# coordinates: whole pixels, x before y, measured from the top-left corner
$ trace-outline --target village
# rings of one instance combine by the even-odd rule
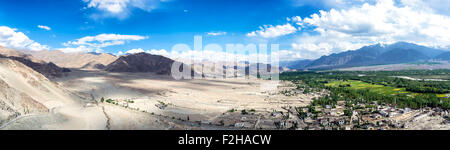
[[[450,115],[448,110],[437,108],[431,108],[427,107],[422,109],[398,108],[394,106],[377,104],[377,102],[373,102],[368,104],[347,104],[346,101],[338,101],[337,105],[313,106],[311,105],[299,107],[289,106],[284,106],[282,110],[274,110],[269,113],[257,113],[254,109],[248,110],[230,110],[217,119],[215,124],[225,126],[232,126],[243,129],[280,129],[303,130],[386,130],[409,129],[417,130],[418,129],[450,129]],[[303,93],[305,91],[300,91],[293,88],[280,88],[278,94],[293,96]],[[329,93],[325,90],[308,93],[318,97],[323,96]]]
[[[333,108],[330,105],[324,108],[318,107],[311,109],[307,107],[299,108],[287,107],[282,111],[274,111],[265,115],[261,114],[255,114],[255,112],[247,112],[246,110],[238,111],[237,110],[228,112],[230,114],[224,114],[219,121],[216,121],[215,124],[223,126],[232,126],[243,129],[280,129],[303,130],[384,130],[407,129],[417,129],[412,125],[422,122],[426,122],[425,118],[433,118],[445,127],[440,129],[448,129],[450,122],[449,112],[438,108],[427,108],[419,110],[414,110],[407,108],[404,109],[386,106],[380,106],[375,104],[363,105],[363,104],[356,106],[358,108],[350,112],[344,112],[346,107],[344,102],[341,102],[340,105]]]
[[[232,108],[212,119],[198,119],[193,115],[170,115],[163,113],[158,114],[144,109],[139,109],[138,105],[134,105],[135,101],[140,99],[133,99],[115,100],[102,98],[100,102],[104,104],[114,105],[148,114],[155,115],[174,120],[180,128],[189,129],[201,129],[207,127],[226,129],[259,130],[358,130],[386,130],[409,129],[450,129],[450,115],[448,110],[427,107],[422,109],[398,108],[392,105],[380,104],[374,102],[366,104],[362,103],[354,104],[347,103],[346,101],[337,101],[337,105],[327,105],[323,106],[319,105],[294,103],[287,104],[278,110],[275,109],[269,110],[250,108]],[[319,90],[309,89],[306,93],[304,88],[300,89],[296,88],[295,84],[287,82],[282,82],[276,92],[262,92],[267,95],[266,100],[275,102],[275,99],[299,98],[301,96],[307,95],[314,98],[322,97],[331,94],[326,90]],[[152,103],[154,108],[163,112],[176,106],[171,103],[165,103],[159,100]],[[429,122],[433,122],[431,126]]]

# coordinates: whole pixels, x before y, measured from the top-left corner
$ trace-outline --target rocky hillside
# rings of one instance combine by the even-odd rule
[[[29,114],[38,114],[48,112],[50,108],[56,107],[66,99],[65,92],[56,84],[50,81],[44,76],[18,61],[8,58],[0,58],[0,126],[13,119],[22,116]]]
[[[70,72],[70,70],[66,68],[62,68],[58,66],[51,62],[48,63],[44,61],[37,59],[32,56],[28,54],[23,53],[23,52],[5,48],[4,47],[0,47],[0,58],[7,58],[18,61],[38,72],[42,74],[47,77],[60,77],[64,76],[66,72]]]
[[[110,64],[106,66],[105,70],[111,72],[152,72],[157,74],[166,75],[170,75],[171,73],[171,69],[172,65],[175,61],[171,59],[163,56],[158,55],[154,55],[146,53],[136,53],[138,54],[134,54],[123,56],[122,56],[115,61]]]

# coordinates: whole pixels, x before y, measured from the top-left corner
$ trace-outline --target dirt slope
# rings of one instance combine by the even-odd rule
[[[7,58],[0,58],[0,129],[16,129],[13,127],[22,126],[18,129],[87,129],[98,128],[102,129],[104,126],[104,117],[99,108],[83,108],[85,100],[81,97],[66,90],[62,87],[48,79],[44,76],[23,64],[17,61]],[[43,116],[48,116],[43,119],[35,119]]]

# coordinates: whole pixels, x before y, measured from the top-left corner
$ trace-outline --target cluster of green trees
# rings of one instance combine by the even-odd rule
[[[415,80],[403,79],[395,77],[387,76],[364,76],[357,79],[368,83],[369,83],[395,87],[402,88],[406,88],[407,91],[418,93],[434,93],[441,94],[450,93],[450,81],[433,81]]]
[[[100,101],[102,102],[102,103],[106,101],[108,103],[116,104],[115,103],[115,101],[111,99],[107,99],[105,100],[103,96]]]
[[[320,106],[324,107],[328,105],[334,108],[337,103],[337,101],[341,98],[331,98],[331,97],[327,95],[323,97],[315,98],[313,99],[312,104],[314,106]]]
[[[349,104],[378,102],[380,104],[390,104],[399,107],[421,108],[426,107],[440,107],[446,109],[450,109],[450,99],[445,97],[437,97],[437,94],[443,94],[450,93],[450,81],[435,81],[413,80],[398,78],[393,76],[441,76],[445,78],[450,75],[450,70],[433,70],[429,71],[419,70],[409,70],[407,71],[365,71],[343,72],[336,71],[328,72],[285,72],[280,75],[280,80],[285,80],[294,81],[294,83],[299,83],[306,84],[298,87],[305,87],[315,89],[326,89],[331,92],[330,96],[318,98],[313,101],[313,106],[322,105],[322,106],[329,105],[334,106],[337,102],[341,100],[345,101]],[[355,89],[349,88],[351,85],[343,85],[336,87],[325,86],[325,84],[336,80],[341,80],[345,81],[350,80],[358,80],[368,83],[381,85],[400,88],[404,88],[408,91],[417,94],[402,94],[390,95],[374,92],[369,89]]]
[[[328,87],[327,89],[336,94],[340,95],[341,99],[345,99],[349,103],[355,104],[359,103],[363,103],[365,104],[373,102],[377,102],[379,104],[390,104],[402,108],[406,107],[413,108],[436,107],[440,107],[446,109],[450,109],[450,99],[446,98],[437,98],[436,94],[430,93],[426,93],[420,94],[413,96],[405,94],[391,95],[386,95],[371,91],[368,89],[356,89],[336,87]]]

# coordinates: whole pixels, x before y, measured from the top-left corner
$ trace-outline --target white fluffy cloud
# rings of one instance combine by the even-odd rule
[[[43,29],[48,31],[52,29],[51,28],[47,26],[43,25],[38,25],[38,28]]]
[[[103,51],[102,48],[115,45],[122,45],[126,43],[124,42],[130,41],[134,41],[143,40],[148,38],[147,36],[133,35],[108,34],[100,34],[96,36],[88,36],[78,39],[74,41],[70,41],[62,44],[67,47],[66,48],[62,48],[59,50],[66,52],[86,52],[95,51],[99,52]],[[69,47],[71,46],[77,46],[75,47]]]
[[[76,47],[71,47],[61,48],[57,49],[60,50],[66,53],[70,53],[83,52],[90,52],[94,51],[96,52],[100,52],[103,50],[95,50],[94,48],[85,46],[83,45]]]
[[[21,32],[17,32],[17,29],[15,29],[5,26],[0,26],[0,46],[2,46],[16,49],[33,50],[47,50],[50,48],[46,45],[42,45],[30,39],[25,34]]]
[[[103,18],[115,17],[121,19],[127,18],[131,13],[132,9],[140,9],[149,12],[157,8],[162,0],[82,0],[87,4],[86,8],[94,8],[100,11],[102,13],[95,13],[90,16],[94,18],[94,19]]]
[[[125,52],[127,54],[133,54],[137,53],[146,52],[141,48],[137,48],[139,49],[132,49]]]
[[[450,16],[438,14],[433,8],[423,5],[418,5],[419,0],[405,0],[399,4],[392,0],[379,0],[373,4],[367,3],[349,8],[340,10],[332,9],[329,11],[321,11],[303,19],[296,23],[303,27],[307,26],[313,28],[316,34],[308,34],[304,33],[299,36],[296,42],[291,45],[293,49],[303,53],[308,54],[313,58],[332,53],[355,49],[365,45],[380,43],[391,43],[401,41],[410,42],[427,46],[446,49],[450,44]]]
[[[262,27],[260,27],[260,30],[254,31],[247,34],[248,37],[255,37],[272,38],[295,33],[297,30],[298,29],[289,23],[288,23],[284,25],[275,25],[277,26],[269,25],[265,25]]]

